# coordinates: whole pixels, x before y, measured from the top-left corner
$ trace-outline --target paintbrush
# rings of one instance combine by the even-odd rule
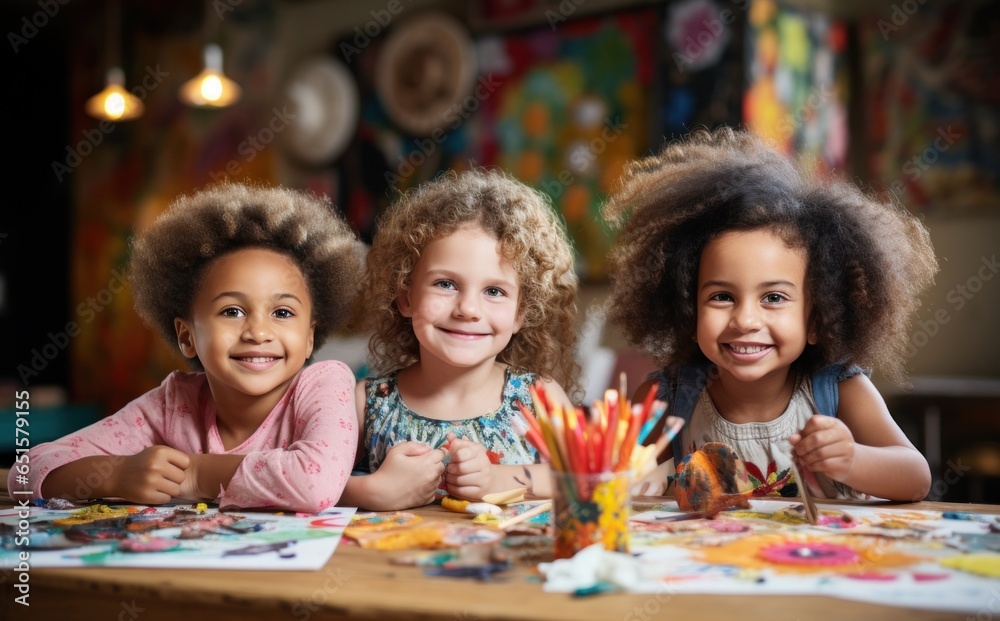
[[[818,511],[810,489],[806,480],[801,474],[801,471],[797,465],[793,457],[791,463],[791,469],[797,483],[799,493],[803,503],[805,517],[809,524],[814,525],[818,524]]]

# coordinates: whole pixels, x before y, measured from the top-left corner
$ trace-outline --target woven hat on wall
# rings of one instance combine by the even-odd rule
[[[394,123],[410,134],[420,136],[431,135],[437,128],[445,132],[449,127],[448,112],[468,96],[474,83],[476,71],[475,49],[468,33],[457,21],[446,14],[438,12],[426,12],[399,24],[389,35],[380,52],[376,67],[375,86],[384,108]]]
[[[354,135],[359,117],[360,105],[358,87],[351,73],[341,61],[327,56],[316,56],[307,59],[294,68],[283,89],[284,103],[292,118],[281,134],[282,142],[292,158],[302,163],[313,166],[324,166],[336,159],[344,150]]]

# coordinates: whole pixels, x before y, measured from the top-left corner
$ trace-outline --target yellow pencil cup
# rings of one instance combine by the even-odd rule
[[[582,549],[599,542],[609,551],[629,552],[629,538],[628,523],[630,514],[632,473],[628,471],[595,473],[568,473],[552,470],[554,559],[569,558]]]

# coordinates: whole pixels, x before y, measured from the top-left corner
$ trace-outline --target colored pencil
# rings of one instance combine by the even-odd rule
[[[539,432],[535,431],[525,420],[512,417],[512,425],[517,433],[525,438],[542,456],[547,461],[551,461],[551,455],[548,447],[546,443]]]
[[[667,403],[660,400],[654,400],[652,404],[652,413],[647,420],[640,431],[637,441],[640,445],[645,444],[648,437],[659,422],[666,411]]]
[[[541,436],[541,427],[538,421],[528,408],[524,404],[519,401],[514,401],[515,404],[528,424]]]
[[[646,445],[655,427],[662,421],[668,405],[656,398],[657,386],[654,382],[641,404],[631,404],[623,393],[612,389],[605,391],[603,400],[596,400],[589,414],[581,407],[565,407],[561,404],[550,402],[542,386],[530,386],[533,409],[517,403],[524,420],[515,422],[515,430],[538,449],[544,460],[550,463],[554,470],[579,474],[618,472],[631,469],[637,472],[646,470],[665,449],[684,423],[678,419],[668,416],[662,433],[654,444]],[[623,374],[620,378],[620,388],[625,389],[625,378]]]

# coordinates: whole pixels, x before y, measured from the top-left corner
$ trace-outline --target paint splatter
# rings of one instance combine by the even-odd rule
[[[845,545],[831,544],[819,542],[791,542],[763,547],[758,554],[762,558],[771,562],[789,565],[829,566],[855,563],[860,560],[860,555],[853,549]]]

